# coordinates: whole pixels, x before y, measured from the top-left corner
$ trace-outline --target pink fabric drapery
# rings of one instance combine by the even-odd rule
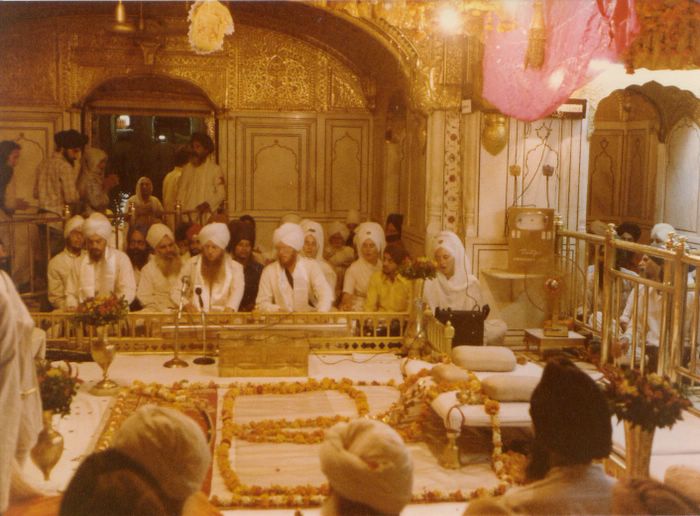
[[[514,18],[517,26],[514,30],[506,32],[486,31],[483,65],[484,81],[483,96],[503,113],[518,119],[528,121],[538,120],[547,116],[568,99],[572,92],[592,79],[597,74],[589,69],[591,59],[602,58],[617,60],[639,30],[634,9],[634,0],[544,0],[545,23],[547,36],[544,65],[539,69],[525,68],[524,63],[528,45],[528,34],[533,12],[533,2],[519,2]]]

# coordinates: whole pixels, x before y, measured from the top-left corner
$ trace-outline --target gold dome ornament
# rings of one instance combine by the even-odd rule
[[[197,54],[208,54],[222,49],[225,35],[231,35],[234,31],[234,26],[231,14],[227,7],[226,7],[217,0],[201,0],[194,3],[189,11],[188,20],[190,22],[188,36],[191,47]]]
[[[482,131],[482,145],[489,153],[495,156],[501,152],[507,143],[508,136],[507,119],[505,115],[498,113],[488,113],[484,115],[484,125]]]

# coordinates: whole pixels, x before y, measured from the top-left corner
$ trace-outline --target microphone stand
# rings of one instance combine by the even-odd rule
[[[203,301],[201,295],[202,291],[201,287],[196,287],[195,292],[198,297],[201,312],[201,318],[203,330],[202,343],[203,341],[203,356],[198,357],[193,360],[194,363],[200,365],[207,365],[216,363],[213,357],[207,355],[207,335],[206,318]]]
[[[179,358],[179,341],[178,337],[179,329],[179,325],[183,310],[185,294],[185,292],[189,284],[189,276],[183,276],[178,310],[176,316],[175,323],[174,346],[174,355],[172,359],[164,363],[163,366],[167,368],[180,368],[190,366],[187,362]]]

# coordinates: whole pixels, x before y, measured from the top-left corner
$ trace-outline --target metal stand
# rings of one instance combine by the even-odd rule
[[[204,311],[202,307],[201,316],[203,332],[202,340],[203,344],[203,356],[198,357],[193,360],[194,363],[200,365],[207,365],[215,363],[215,359],[211,356],[207,354],[207,334],[206,317]]]
[[[189,282],[188,281],[187,277],[183,277],[183,284],[182,286],[178,310],[176,316],[174,342],[174,355],[172,359],[164,363],[162,367],[171,368],[181,368],[190,366],[187,362],[179,358],[179,340],[178,336],[179,330],[179,323],[182,315],[184,302],[184,292]]]

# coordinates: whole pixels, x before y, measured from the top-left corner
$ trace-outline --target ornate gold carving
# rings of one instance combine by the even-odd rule
[[[2,80],[0,80],[0,98],[4,103],[22,100],[29,100],[34,103],[52,103],[57,101],[57,79],[54,58],[56,50],[56,40],[54,35],[47,29],[38,30],[30,35],[18,34],[7,34],[5,27],[5,35],[0,41],[0,48],[2,48]]]
[[[361,88],[356,79],[348,74],[346,74],[336,68],[330,69],[331,87],[331,100],[330,104],[332,108],[340,109],[345,108],[356,108],[365,109],[365,100],[357,95],[357,90]]]

